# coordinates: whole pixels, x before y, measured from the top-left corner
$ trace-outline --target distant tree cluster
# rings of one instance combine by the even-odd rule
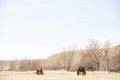
[[[9,68],[9,70],[13,71],[11,70],[16,70],[25,71],[34,70],[39,67],[41,66],[41,64],[42,60],[38,59],[34,60],[28,59],[25,59],[21,60],[11,60]]]
[[[110,41],[106,41],[102,46],[102,43],[101,45],[99,41],[95,40],[90,40],[88,45],[87,46],[86,51],[85,49],[84,53],[82,57],[82,60],[81,60],[84,65],[88,67],[87,68],[90,70],[94,70],[92,69],[97,70],[102,70],[106,71],[115,70],[119,72],[120,72],[120,47],[118,47],[110,48],[111,43]]]

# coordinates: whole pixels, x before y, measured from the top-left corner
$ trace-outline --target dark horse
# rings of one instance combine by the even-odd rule
[[[79,67],[77,71],[77,75],[79,75],[80,74],[81,76],[81,72],[83,76],[84,75],[86,74],[86,70],[85,67]]]
[[[37,68],[36,71],[37,74],[43,75],[43,71],[42,68]]]

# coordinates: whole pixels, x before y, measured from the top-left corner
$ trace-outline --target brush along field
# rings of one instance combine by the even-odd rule
[[[96,72],[87,72],[87,75],[83,76],[78,76],[77,77],[76,72],[59,71],[44,71],[44,75],[38,75],[34,72],[36,71],[25,71],[21,72],[17,71],[0,71],[0,80],[120,80],[120,73],[116,73],[112,72],[113,73],[107,72],[100,72],[102,71],[98,72],[94,71]]]

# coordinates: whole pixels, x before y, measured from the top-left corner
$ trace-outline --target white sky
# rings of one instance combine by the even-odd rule
[[[0,59],[21,59],[25,57],[32,58],[46,58],[51,55],[61,51],[63,47],[68,48],[68,46],[70,46],[77,45],[77,49],[80,49],[85,48],[88,42],[88,39],[94,38],[102,42],[109,39],[112,43],[113,46],[119,44],[120,44],[120,1],[118,0],[57,0],[7,0],[0,0]]]

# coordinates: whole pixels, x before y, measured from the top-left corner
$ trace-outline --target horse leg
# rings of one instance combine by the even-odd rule
[[[77,70],[77,75],[79,75],[79,70]]]

